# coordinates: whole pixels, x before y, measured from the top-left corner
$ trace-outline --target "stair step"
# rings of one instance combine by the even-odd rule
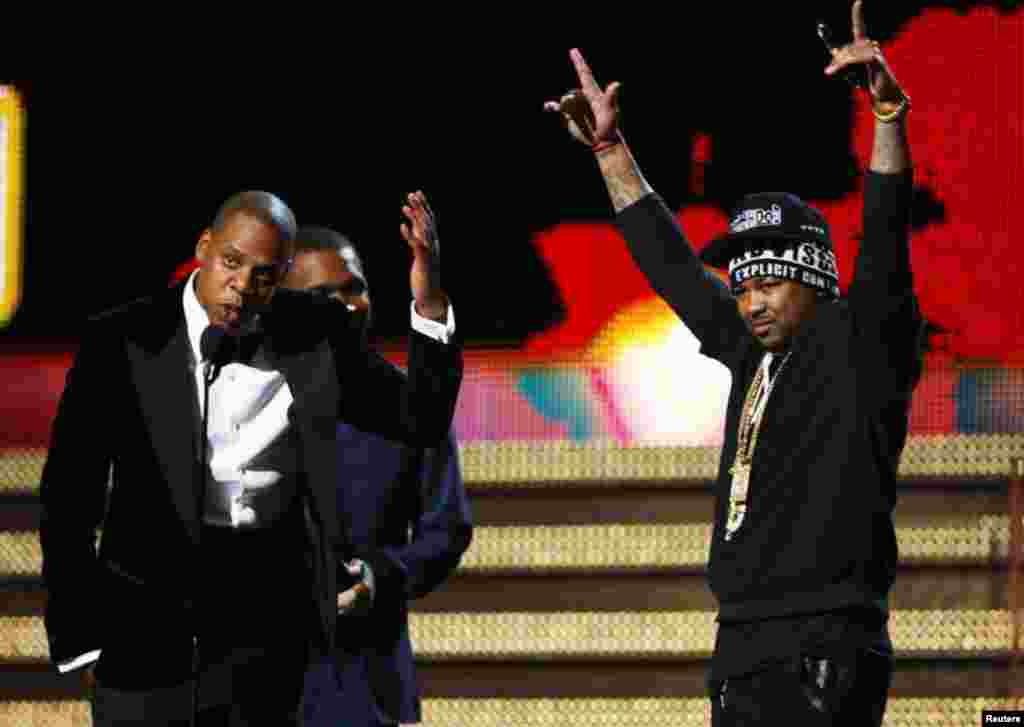
[[[572,661],[417,661],[417,671],[424,697],[428,699],[484,699],[498,697],[521,699],[593,699],[613,694],[623,698],[703,697],[706,693],[708,660],[618,661],[581,659]],[[896,698],[955,698],[1006,697],[1011,695],[1012,672],[1009,660],[1003,656],[952,660],[901,658],[894,661],[890,696]],[[61,675],[47,663],[0,663],[0,701],[65,702],[85,698],[86,692],[81,680],[75,674]]]
[[[653,660],[705,659],[711,652],[716,632],[715,611],[665,611],[507,612],[412,613],[409,626],[421,661],[467,660],[543,660],[547,661],[644,659]],[[958,610],[900,610],[891,612],[890,628],[893,644],[900,657],[968,658],[1005,655],[1012,649],[1013,630],[1010,611],[1000,609]],[[0,661],[43,661],[49,657],[42,620],[39,616],[0,616]]]
[[[714,611],[718,607],[703,573],[648,572],[625,572],[621,573],[565,574],[538,576],[457,574],[432,593],[411,603],[411,610],[422,613],[511,611],[515,612],[646,611]],[[1008,575],[1005,570],[971,567],[930,567],[900,570],[890,593],[890,607],[895,610],[999,610],[1008,608]]]
[[[704,727],[710,721],[710,701],[703,697],[625,698],[492,698],[465,699],[424,699],[422,725],[429,727],[591,727],[595,725],[614,725],[618,727]],[[1011,710],[1024,708],[1024,700],[992,695],[973,697],[942,697],[912,698],[889,697],[884,723],[885,727],[975,727],[981,724],[982,710]],[[91,723],[88,705],[85,701],[19,702],[0,703],[0,723],[41,727],[88,727]]]
[[[618,486],[623,483],[639,484],[656,483],[673,488],[700,484],[716,477],[720,453],[719,447],[627,446],[605,441],[572,442],[566,440],[530,441],[469,441],[460,445],[460,457],[465,480],[471,488],[505,487],[512,483],[521,488],[540,488],[579,485]],[[1011,460],[1024,457],[1024,434],[968,434],[926,435],[912,434],[908,438],[899,467],[900,477],[915,479],[1005,478],[1011,473]],[[44,448],[7,448],[0,451],[0,494],[31,493],[37,489],[45,454]]]
[[[711,535],[711,524],[627,524],[609,525],[476,527],[472,544],[463,557],[459,570],[464,573],[499,574],[653,572],[704,572]],[[1005,515],[980,515],[958,512],[945,518],[946,523],[914,524],[896,528],[901,565],[998,565],[1007,562],[1009,544],[1009,518]],[[37,577],[41,574],[42,556],[38,532],[0,529],[0,578]]]
[[[458,612],[475,613],[500,612],[669,611],[715,611],[718,604],[709,590],[704,572],[682,571],[632,571],[577,574],[482,574],[462,571],[456,573],[430,595],[410,602],[411,611],[422,613]],[[995,569],[972,566],[931,566],[900,569],[890,594],[890,607],[895,610],[1000,610],[1008,608],[1008,572],[1003,568]],[[27,578],[0,586],[0,616],[36,616],[42,614],[46,598],[45,588],[39,578]]]

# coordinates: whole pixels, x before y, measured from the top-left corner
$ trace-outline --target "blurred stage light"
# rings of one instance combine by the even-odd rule
[[[24,168],[23,139],[25,112],[21,98],[14,87],[0,85],[0,252],[0,327],[8,325],[21,301],[23,273],[23,172]]]

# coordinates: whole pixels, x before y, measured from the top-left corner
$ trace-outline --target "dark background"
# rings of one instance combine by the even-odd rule
[[[625,133],[651,184],[675,207],[691,198],[688,167],[694,133],[701,131],[713,137],[713,163],[708,172],[706,196],[725,207],[744,192],[779,188],[817,199],[837,198],[853,187],[857,171],[849,146],[850,88],[822,74],[826,56],[814,29],[817,18],[827,19],[839,39],[849,38],[849,4],[841,2],[813,3],[814,11],[760,3],[686,3],[664,15],[645,5],[579,9],[581,17],[567,22],[513,6],[480,7],[449,19],[394,8],[394,17],[372,22],[308,17],[295,29],[275,26],[275,17],[246,17],[232,33],[196,25],[188,35],[154,33],[162,19],[147,18],[148,32],[122,31],[90,36],[52,53],[60,44],[34,45],[8,64],[5,80],[18,86],[28,107],[26,277],[21,309],[0,341],[72,341],[86,316],[161,288],[175,267],[190,257],[197,238],[223,200],[240,189],[273,190],[293,207],[301,224],[326,224],[354,238],[363,255],[373,289],[377,335],[386,339],[401,336],[408,324],[408,253],[398,231],[402,193],[422,187],[440,216],[446,287],[455,301],[460,331],[472,343],[515,343],[557,321],[563,306],[529,239],[558,221],[608,219],[611,211],[596,165],[540,106],[576,85],[567,50],[580,46],[602,84],[621,80]],[[992,5],[1010,11],[1021,3],[897,3],[877,1],[865,4],[870,36],[883,42],[923,8]],[[892,59],[897,72],[914,58]]]

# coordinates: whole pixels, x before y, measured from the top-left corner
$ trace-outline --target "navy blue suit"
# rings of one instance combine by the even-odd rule
[[[375,592],[372,608],[365,614],[339,616],[335,653],[316,661],[307,672],[304,691],[304,720],[306,727],[344,727],[419,722],[421,718],[419,693],[408,626],[408,600],[428,594],[455,570],[472,537],[471,514],[462,479],[454,435],[450,435],[444,448],[417,448],[340,423],[337,434],[339,518],[344,522],[358,551],[372,551],[391,560],[393,578]]]

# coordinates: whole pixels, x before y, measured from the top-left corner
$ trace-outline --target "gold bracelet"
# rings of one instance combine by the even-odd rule
[[[903,117],[909,111],[911,104],[909,96],[904,94],[895,109],[888,112],[879,112],[877,105],[873,104],[872,111],[875,117],[879,122],[886,123],[891,123]]]

